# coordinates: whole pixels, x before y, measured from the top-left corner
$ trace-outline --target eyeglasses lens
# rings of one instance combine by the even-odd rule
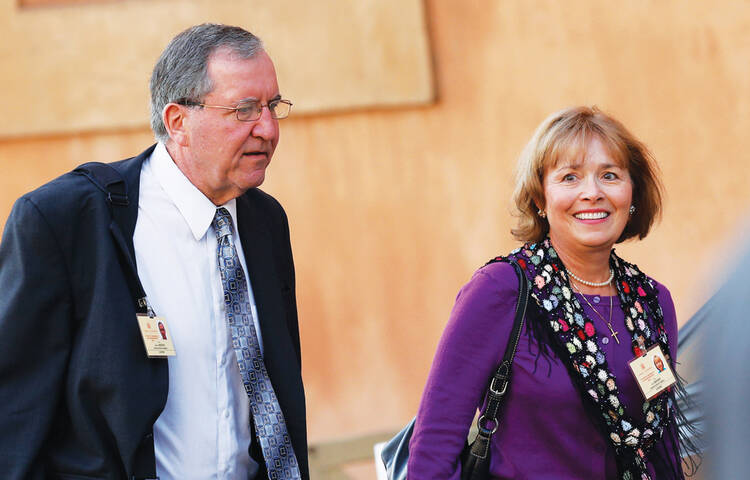
[[[261,117],[263,105],[258,102],[249,102],[239,105],[237,111],[237,118],[241,121],[253,121],[257,120]],[[290,114],[291,104],[281,101],[274,101],[267,105],[274,119],[282,119],[287,117]]]

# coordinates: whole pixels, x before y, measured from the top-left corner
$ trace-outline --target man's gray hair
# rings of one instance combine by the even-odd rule
[[[162,111],[168,103],[188,100],[199,101],[213,89],[213,84],[207,70],[209,58],[217,49],[226,48],[242,59],[251,58],[264,49],[261,40],[251,33],[239,27],[217,24],[204,23],[190,28],[177,35],[167,46],[159,58],[153,70],[150,82],[151,102],[151,126],[157,140],[165,142],[170,138],[162,120]]]

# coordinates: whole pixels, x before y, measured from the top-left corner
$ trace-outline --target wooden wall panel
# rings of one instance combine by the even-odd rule
[[[379,105],[424,104],[433,101],[432,74],[423,6],[421,0],[324,0],[315,2],[242,0],[176,0],[126,1],[30,8],[20,8],[15,0],[0,0],[0,63],[5,66],[0,77],[0,97],[4,112],[0,119],[0,137],[148,127],[148,80],[156,59],[172,37],[189,26],[204,22],[237,24],[261,36],[275,61],[283,94],[295,101],[295,114],[365,108]]]

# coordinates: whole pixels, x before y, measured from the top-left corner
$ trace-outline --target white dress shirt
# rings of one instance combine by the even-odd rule
[[[217,242],[212,223],[217,207],[188,180],[172,160],[164,145],[160,142],[141,169],[138,215],[134,236],[135,254],[139,276],[150,303],[157,315],[165,317],[177,355],[168,359],[169,387],[166,406],[154,425],[154,435],[157,475],[163,480],[206,479],[248,479],[258,468],[247,452],[251,439],[249,428],[249,403],[241,379],[225,318],[224,294],[217,262]],[[234,241],[240,261],[250,283],[239,235],[235,232]],[[252,289],[248,284],[249,296],[257,333],[261,341]],[[236,232],[236,203],[234,199],[223,206],[231,213]]]

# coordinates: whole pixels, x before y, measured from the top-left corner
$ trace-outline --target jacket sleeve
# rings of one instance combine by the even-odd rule
[[[461,475],[461,467],[458,460],[465,443],[477,408],[481,403],[490,376],[499,364],[511,333],[518,296],[518,280],[512,265],[505,263],[495,263],[478,270],[459,293],[436,352],[422,397],[409,447],[408,478],[412,480],[458,480]]]
[[[50,225],[35,204],[29,198],[23,197],[15,203],[7,222],[0,245],[0,433],[0,470],[4,479],[43,478],[41,450],[51,430],[55,412],[60,401],[71,341],[72,306],[69,280],[63,254]]]

